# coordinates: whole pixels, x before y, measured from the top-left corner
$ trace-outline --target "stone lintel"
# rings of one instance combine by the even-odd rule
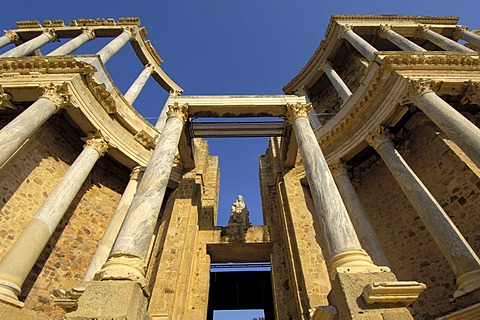
[[[420,293],[426,289],[426,285],[415,281],[395,281],[393,282],[375,282],[364,287],[362,295],[364,299],[368,304],[381,303],[400,303],[408,305],[415,301],[418,297]]]

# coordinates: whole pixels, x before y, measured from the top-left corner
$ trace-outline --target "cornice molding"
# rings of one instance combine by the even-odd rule
[[[97,81],[92,75],[88,75],[85,79],[89,88],[99,102],[108,114],[112,114],[116,113],[116,104],[115,100],[110,92],[106,90],[106,85]]]
[[[37,57],[26,57],[21,59],[15,58],[4,58],[0,59],[0,73],[9,73],[30,74],[34,72],[50,74],[78,73],[82,75],[92,74],[95,72],[95,68],[89,64],[85,62],[78,61],[73,58],[68,56],[56,57]]]

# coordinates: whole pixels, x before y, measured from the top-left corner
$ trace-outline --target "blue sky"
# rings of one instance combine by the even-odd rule
[[[480,1],[476,0],[424,1],[420,0],[374,1],[339,0],[335,1],[307,0],[224,0],[150,1],[27,1],[4,1],[0,13],[1,28],[14,29],[16,20],[64,19],[67,24],[70,19],[85,18],[139,16],[143,26],[147,27],[149,38],[164,60],[162,67],[185,91],[183,95],[270,94],[282,94],[282,87],[300,71],[324,37],[326,27],[332,14],[373,14],[442,15],[459,16],[461,24],[467,25],[471,29],[480,28],[478,17]],[[267,139],[244,139],[228,140],[211,140],[211,154],[220,155],[221,175],[221,188],[219,224],[223,225],[227,223],[231,205],[237,194],[243,194],[254,224],[261,224],[261,208],[258,184],[258,158],[267,148]],[[133,56],[131,48],[125,48],[106,65],[121,91],[125,92],[141,70],[142,66]],[[157,117],[167,97],[151,79],[134,105],[145,117]],[[250,319],[254,315],[230,315],[228,319]],[[98,41],[86,49],[99,48],[106,42]]]

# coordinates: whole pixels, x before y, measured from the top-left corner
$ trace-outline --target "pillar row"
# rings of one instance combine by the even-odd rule
[[[353,31],[349,25],[343,25],[341,32],[341,37],[348,41],[351,45],[357,49],[367,60],[372,61],[375,55],[378,50],[371,45],[365,40]]]
[[[13,304],[22,305],[16,298],[20,293],[23,284],[47,243],[93,167],[97,160],[107,152],[108,146],[104,139],[98,135],[92,135],[87,139],[83,150],[35,214],[11,248],[4,257],[0,263],[0,299]]]
[[[55,41],[57,40],[57,36],[54,29],[45,29],[42,34],[14,48],[2,54],[0,57],[19,57],[26,56],[32,53],[41,47],[45,44],[49,42]]]
[[[429,26],[424,25],[420,25],[417,30],[416,37],[421,38],[428,40],[443,49],[447,51],[470,52],[476,52],[462,45],[457,42],[431,30]]]
[[[43,91],[43,95],[34,103],[3,128],[0,131],[0,169],[26,141],[55,113],[63,107],[69,102],[69,97],[65,84],[57,85],[52,84],[40,87]]]
[[[389,269],[387,268],[381,269],[374,265],[370,257],[362,248],[342,200],[323,154],[308,120],[308,110],[312,105],[297,104],[288,106],[289,120],[292,125],[295,133],[310,189],[314,202],[316,214],[320,217],[329,251],[329,270],[331,278],[335,279],[337,272],[363,272],[367,271],[378,272]]]
[[[10,30],[6,30],[4,35],[1,37],[0,38],[0,48],[4,47],[5,46],[10,43],[18,43],[20,39],[18,35],[15,31]]]
[[[393,176],[394,177],[416,211],[437,245],[445,257],[457,278],[458,289],[454,294],[454,298],[480,288],[480,260],[454,224],[443,209],[394,147],[391,136],[385,128],[379,127],[368,136],[366,140],[378,153]]]
[[[94,278],[102,280],[130,280],[139,283],[142,288],[146,286],[145,274],[147,257],[151,241],[163,201],[182,131],[187,118],[188,105],[181,105],[177,103],[170,105],[167,113],[168,117],[155,149],[150,160],[117,238],[107,261]]]
[[[134,82],[130,87],[126,93],[124,94],[124,98],[131,104],[133,104],[136,99],[148,80],[154,70],[154,67],[149,64],[147,64],[142,71],[138,76]]]
[[[425,49],[411,41],[399,34],[392,30],[391,26],[387,25],[380,25],[379,30],[379,36],[387,39],[401,49],[405,51],[426,51]]]
[[[115,38],[111,41],[98,52],[97,53],[100,57],[100,59],[104,64],[112,58],[122,47],[134,37],[135,33],[135,29],[126,27],[120,35]]]
[[[47,56],[56,56],[67,55],[71,53],[77,49],[82,45],[87,42],[95,38],[95,34],[93,30],[88,28],[83,28],[81,34],[49,53]]]

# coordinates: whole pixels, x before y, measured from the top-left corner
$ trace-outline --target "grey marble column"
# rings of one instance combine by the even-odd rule
[[[39,99],[19,115],[12,121],[0,130],[0,169],[26,141],[54,114],[62,107],[68,103],[69,99],[65,85],[50,85],[41,87],[44,93]]]
[[[123,32],[118,36],[111,41],[97,53],[100,57],[101,61],[105,64],[116,53],[128,42],[134,37],[134,29],[132,28],[125,28]]]
[[[0,48],[4,47],[5,46],[10,43],[16,43],[19,41],[19,37],[17,33],[14,31],[10,30],[6,30],[4,36],[0,37]]]
[[[137,78],[124,95],[124,98],[131,104],[133,104],[136,99],[146,83],[154,70],[154,67],[149,64],[147,64]]]
[[[480,49],[480,35],[474,33],[469,31],[466,27],[462,26],[456,26],[456,29],[454,33],[454,37],[457,39],[462,39],[468,42],[473,45],[478,49]]]
[[[49,53],[47,56],[55,56],[68,55],[77,49],[82,45],[88,41],[89,41],[95,38],[95,35],[94,31],[88,28],[83,28],[81,34]]]
[[[26,56],[30,54],[45,44],[53,41],[57,40],[57,35],[55,34],[55,30],[51,29],[45,29],[42,34],[26,42],[0,55],[0,57],[19,57]]]
[[[313,107],[309,109],[309,117],[310,123],[313,129],[316,130],[316,129],[321,127],[322,125]],[[303,86],[295,92],[295,95],[302,97],[304,97],[306,102],[310,104],[310,99],[309,97],[307,87]]]
[[[346,25],[342,26],[342,37],[346,40],[361,53],[364,57],[370,61],[374,59],[375,54],[377,50],[365,40],[353,31],[350,26]]]
[[[457,297],[474,290],[480,288],[480,260],[459,231],[439,204],[411,169],[399,153],[394,147],[387,130],[380,126],[367,137],[367,141],[377,152],[381,157],[387,167],[394,177],[416,211],[457,277],[457,283],[459,287],[453,297]]]
[[[432,90],[432,86],[435,86],[435,82],[428,80],[411,80],[408,96],[416,106],[426,114],[428,118],[434,122],[447,136],[450,139],[461,148],[464,153],[480,168],[480,129],[467,119],[451,106],[442,99]]]
[[[343,101],[346,101],[352,94],[348,87],[338,74],[332,67],[329,61],[324,61],[323,65],[322,63],[322,68],[324,72],[327,76],[334,87],[341,97]]]
[[[359,270],[363,269],[372,270],[375,266],[370,257],[362,248],[350,219],[323,154],[308,120],[308,109],[311,105],[298,104],[293,105],[288,105],[289,122],[291,122],[295,133],[310,189],[314,202],[316,214],[318,215],[323,226],[324,234],[328,245],[329,257],[329,267],[330,275],[333,279],[341,267],[348,267],[348,272],[360,272]]]
[[[426,51],[426,50],[418,45],[399,34],[392,30],[390,25],[380,25],[379,30],[379,36],[387,39],[401,49],[405,51]]]
[[[336,161],[330,164],[330,168],[334,179],[342,198],[361,244],[370,256],[375,264],[381,266],[390,266],[386,255],[361,202],[357,194],[355,189],[350,180],[347,169],[344,163],[340,161]]]
[[[117,208],[108,225],[93,257],[87,269],[80,287],[83,287],[83,283],[84,283],[93,279],[96,272],[98,272],[106,261],[108,257],[129,209],[137,189],[138,183],[142,176],[145,168],[138,166],[132,170],[129,181],[118,204]]]
[[[420,25],[417,30],[417,37],[426,39],[435,44],[441,48],[447,51],[471,52],[476,52],[462,45],[457,42],[435,32],[431,30],[429,26],[424,25]]]
[[[44,248],[53,233],[87,177],[97,160],[107,151],[108,147],[107,143],[101,138],[92,135],[87,140],[82,152],[67,171],[60,181],[37,211],[14,244],[4,257],[0,263],[0,300],[15,301],[20,293],[21,287]]]
[[[128,211],[127,215],[107,261],[94,278],[102,280],[130,280],[139,283],[142,287],[146,286],[145,273],[147,256],[168,183],[181,134],[187,117],[187,105],[180,105],[176,103],[171,105],[167,114],[168,118],[164,127],[152,156],[140,183],[136,194]]]

